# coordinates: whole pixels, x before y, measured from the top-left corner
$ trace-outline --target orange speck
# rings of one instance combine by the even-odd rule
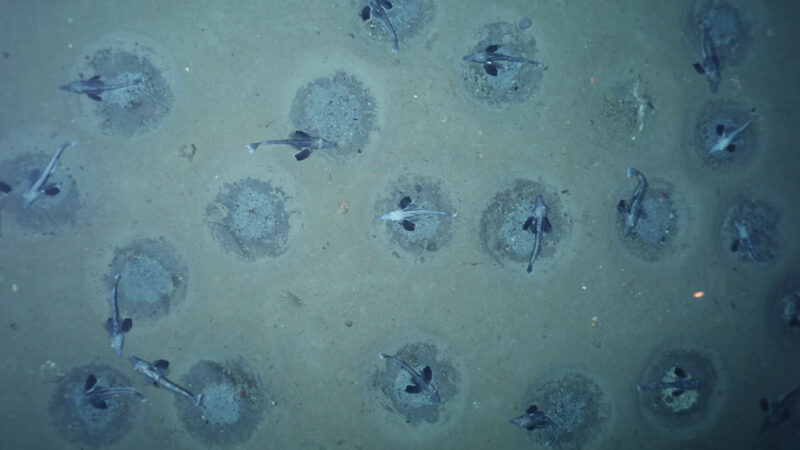
[[[693,297],[696,299],[700,299],[701,298],[705,295],[704,292],[705,291],[697,291],[693,293]]]
[[[596,82],[596,78],[595,77],[591,77],[590,80],[591,84],[594,84]]]

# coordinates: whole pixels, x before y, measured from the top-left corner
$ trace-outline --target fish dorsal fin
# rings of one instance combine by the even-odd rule
[[[432,371],[430,367],[429,366],[425,366],[422,372],[422,376],[425,382],[429,384],[432,379]]]
[[[97,385],[98,381],[95,375],[94,374],[90,374],[87,378],[85,382],[84,388],[84,392],[87,392],[92,390]]]

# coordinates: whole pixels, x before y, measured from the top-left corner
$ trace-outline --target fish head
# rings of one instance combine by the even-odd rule
[[[113,349],[117,356],[121,356],[122,352],[123,342],[123,335],[115,333],[111,335],[110,340],[110,347]]]
[[[23,208],[26,209],[43,194],[41,191],[35,189],[31,189],[23,193]]]
[[[381,216],[381,219],[390,221],[401,222],[407,218],[405,211],[397,209]]]

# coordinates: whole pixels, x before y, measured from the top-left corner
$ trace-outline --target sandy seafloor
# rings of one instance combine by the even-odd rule
[[[171,361],[170,376],[177,381],[198,361],[243,358],[267,388],[262,419],[241,448],[385,449],[392,448],[533,448],[527,432],[506,422],[523,412],[530,385],[564,366],[590,373],[610,399],[614,416],[593,448],[768,448],[797,428],[797,420],[760,435],[760,397],[775,398],[800,383],[799,350],[775,339],[766,316],[771,293],[785,280],[800,276],[798,249],[798,66],[794,31],[800,15],[797,2],[730,2],[741,12],[750,32],[745,52],[723,68],[720,92],[711,95],[707,81],[691,69],[698,52],[685,34],[689,2],[548,0],[536,2],[438,2],[424,28],[392,54],[389,43],[366,35],[357,2],[5,2],[0,12],[0,142],[18,142],[40,130],[58,130],[37,143],[48,154],[67,137],[79,141],[60,160],[80,188],[80,204],[75,223],[43,236],[20,225],[5,207],[0,245],[0,381],[0,449],[81,448],[60,433],[49,410],[63,373],[88,364],[106,364],[127,376],[149,401],[132,405],[131,430],[106,448],[203,448],[180,421],[174,395],[154,389],[108,348],[108,272],[113,251],[134,239],[163,238],[175,248],[188,270],[186,298],[157,323],[138,323],[126,337],[124,354]],[[156,41],[173,63],[174,105],[157,130],[133,138],[104,134],[82,120],[75,108],[93,108],[92,100],[56,89],[76,77],[75,64],[105,36],[124,30]],[[268,147],[249,154],[244,144],[266,138],[283,139],[294,128],[288,117],[294,93],[306,83],[341,70],[358,77],[376,101],[376,125],[362,154],[339,159],[317,154],[298,164],[286,147]],[[644,420],[635,386],[657,350],[673,343],[707,348],[718,356],[728,386],[718,391],[719,413],[699,434],[666,438]],[[556,192],[570,225],[555,251],[543,254],[529,277],[523,263],[499,265],[479,243],[480,216],[491,198],[517,177],[541,182]],[[383,367],[377,353],[417,338],[434,342],[461,374],[457,398],[443,398],[441,424],[386,427],[387,412],[371,403],[370,372]],[[287,252],[246,262],[220,249],[205,222],[206,207],[223,185],[248,177],[280,184],[292,201]],[[465,91],[461,78],[477,30],[489,23],[530,17],[538,56],[549,65],[534,98],[497,109],[477,101]],[[440,179],[458,212],[448,245],[419,259],[392,246],[374,205],[393,181],[408,173]],[[625,250],[615,220],[617,200],[630,195],[635,183],[623,176],[628,165],[672,185],[682,216],[673,251],[656,261],[643,261]],[[715,99],[730,99],[766,115],[752,126],[758,146],[744,165],[716,168],[703,164],[689,147],[700,107]],[[719,217],[739,194],[768,197],[780,215],[777,258],[761,265],[732,257],[719,240]],[[653,104],[640,133],[604,116],[606,96],[631,89],[638,78]],[[304,307],[294,312],[284,301],[287,289],[303,299]],[[28,149],[0,147],[0,160],[13,159]],[[179,149],[190,142],[197,148],[193,161],[180,157]]]

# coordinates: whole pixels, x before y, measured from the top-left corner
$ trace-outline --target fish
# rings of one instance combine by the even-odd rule
[[[55,195],[60,191],[57,187],[44,185],[48,179],[56,169],[58,160],[65,149],[77,145],[76,140],[70,140],[61,145],[56,151],[45,168],[33,182],[29,189],[23,193],[23,208],[27,209],[30,205],[44,194],[49,195]]]
[[[392,8],[393,6],[389,0],[370,0],[366,6],[364,6],[360,14],[363,21],[367,21],[373,16],[377,18],[382,23],[389,33],[393,41],[392,52],[397,54],[399,50],[397,35],[387,14],[386,11]]]
[[[706,76],[709,82],[712,93],[716,93],[721,79],[721,71],[719,63],[710,34],[710,27],[704,25],[702,31],[700,42],[701,46],[701,62],[696,62],[692,65],[698,73]]]
[[[482,51],[477,52],[464,56],[465,61],[482,64],[485,72],[491,76],[497,76],[498,70],[504,68],[498,61],[504,61],[525,64],[532,64],[543,70],[547,70],[547,68],[542,62],[507,55],[497,52],[502,45],[493,44],[488,46]]]
[[[536,405],[532,405],[526,410],[525,414],[509,420],[509,423],[517,425],[528,430],[533,430],[537,428],[544,428],[549,426],[552,430],[550,439],[545,444],[548,448],[557,440],[559,431],[558,425],[551,416],[539,410]]]
[[[788,420],[791,416],[790,412],[794,404],[800,396],[800,386],[783,395],[779,400],[770,402],[765,398],[760,399],[760,407],[766,414],[761,427],[761,432],[771,429]]]
[[[636,385],[637,391],[648,391],[655,390],[674,389],[670,394],[674,397],[678,397],[688,390],[696,390],[703,386],[702,381],[694,378],[688,378],[684,370],[676,366],[673,372],[677,378],[673,381],[667,382],[655,382],[644,385]]]
[[[442,401],[435,387],[432,383],[432,371],[429,366],[425,366],[421,374],[404,362],[393,356],[381,352],[378,356],[382,359],[388,359],[396,364],[402,369],[406,371],[411,377],[413,384],[406,386],[405,392],[410,393],[422,393],[432,402],[437,404]]]
[[[407,209],[413,204],[413,200],[408,196],[401,199],[398,205],[398,209],[385,214],[379,217],[383,220],[396,222],[400,223],[405,230],[410,231],[415,231],[415,225],[414,221],[418,216],[427,215],[448,215],[454,218],[458,215],[455,212],[451,213],[441,211],[420,209]]]
[[[764,114],[762,114],[754,118],[751,118],[739,127],[734,129],[731,131],[727,130],[723,124],[717,124],[716,131],[719,137],[718,141],[708,150],[708,154],[710,155],[716,152],[725,151],[734,152],[736,148],[734,142],[738,135],[742,132],[755,120],[762,118]]]
[[[734,218],[733,224],[736,229],[738,236],[732,243],[731,248],[732,253],[741,250],[746,251],[750,258],[757,262],[762,262],[765,260],[758,253],[755,248],[752,236],[750,234],[746,226]]]
[[[547,216],[547,208],[541,195],[537,195],[536,202],[534,208],[534,214],[526,219],[522,227],[523,230],[529,231],[535,234],[534,246],[527,269],[528,275],[532,274],[533,264],[539,253],[541,246],[542,234],[551,230],[551,225]]]
[[[114,284],[112,288],[110,297],[111,315],[106,322],[106,329],[110,335],[110,347],[115,351],[116,355],[121,357],[124,338],[124,334],[130,331],[132,327],[132,318],[126,318],[120,322],[120,319],[117,297],[118,287],[121,275],[114,275]]]
[[[628,167],[626,173],[627,178],[635,176],[638,178],[638,183],[630,203],[626,204],[624,200],[620,200],[617,206],[618,211],[624,215],[623,236],[628,237],[630,233],[637,224],[639,217],[646,217],[642,208],[642,203],[647,187],[647,182],[643,174],[633,167]]]
[[[12,191],[12,187],[6,182],[0,181],[0,240],[2,240],[2,210],[6,203],[6,199],[11,191]]]
[[[140,359],[134,356],[127,356],[133,365],[133,369],[144,376],[149,382],[158,387],[162,387],[174,393],[185,397],[190,400],[195,407],[200,407],[203,394],[193,394],[187,390],[168,379],[164,376],[169,366],[169,362],[163,359],[152,362]]]
[[[59,87],[61,90],[78,94],[85,94],[90,98],[96,101],[103,101],[101,95],[103,92],[125,88],[144,82],[144,78],[140,77],[133,80],[116,83],[107,83],[101,80],[100,75],[96,75],[87,80],[78,80]]]
[[[90,374],[86,379],[83,392],[70,400],[70,403],[75,406],[90,405],[99,409],[108,409],[107,400],[113,397],[124,395],[136,395],[143,403],[147,400],[146,396],[140,393],[134,389],[129,387],[115,387],[103,388],[99,386],[99,381],[94,374]]]
[[[296,130],[290,135],[290,139],[274,140],[268,140],[252,143],[247,145],[249,152],[253,153],[259,145],[289,145],[299,150],[294,156],[298,162],[305,159],[311,154],[314,149],[332,148],[338,145],[334,142],[330,141],[320,137],[312,136],[305,132],[300,130]]]

